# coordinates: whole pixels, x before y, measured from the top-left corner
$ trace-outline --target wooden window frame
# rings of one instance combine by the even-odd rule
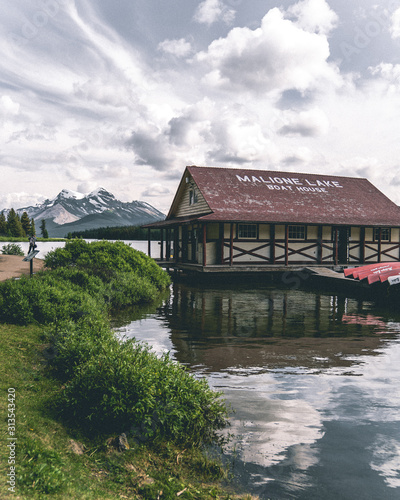
[[[306,241],[307,239],[307,227],[306,225],[296,224],[291,224],[289,225],[288,226],[288,239],[292,241]],[[299,235],[300,232],[300,237]]]
[[[189,205],[191,206],[197,203],[198,201],[198,196],[195,188],[191,188],[189,191]]]
[[[257,224],[249,223],[238,223],[237,226],[237,239],[256,240],[258,239],[258,228]],[[249,232],[250,234],[249,228],[252,228],[251,232],[252,234],[254,230],[254,236],[250,235],[249,237]],[[243,229],[246,234],[244,236],[242,233]],[[244,227],[246,227],[245,231]]]
[[[373,241],[377,243],[380,239],[381,242],[391,242],[391,228],[380,228],[374,227],[373,230]],[[387,234],[387,238],[384,237],[385,232]],[[381,237],[379,237],[379,233],[381,230]]]

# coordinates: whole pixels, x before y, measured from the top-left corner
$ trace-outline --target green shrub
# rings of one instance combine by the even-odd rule
[[[101,347],[88,348],[93,354],[86,363],[76,363],[73,377],[66,385],[59,405],[62,416],[90,435],[114,432],[130,432],[139,440],[158,440],[166,439],[181,445],[190,446],[219,441],[217,431],[227,426],[227,412],[224,402],[220,400],[220,394],[211,390],[205,380],[197,380],[182,366],[174,362],[166,355],[160,359],[146,347],[133,341],[120,343],[114,337],[106,339]],[[74,351],[79,353],[79,340],[74,346]],[[88,338],[82,335],[81,341]]]
[[[113,243],[106,241],[101,241],[88,243],[79,238],[66,242],[64,249],[57,249],[48,253],[45,259],[45,263],[48,268],[55,269],[61,267],[78,267],[93,275],[98,276],[104,280],[108,280],[116,276],[117,273],[133,272],[137,275],[149,280],[158,289],[166,288],[170,283],[169,276],[149,257],[142,252],[136,250],[122,242],[117,242]]]
[[[2,254],[11,255],[24,256],[24,252],[22,250],[21,246],[17,244],[10,243],[6,245],[3,245],[2,250]]]
[[[92,315],[84,317],[77,322],[71,321],[66,321],[54,328],[48,331],[48,336],[52,346],[51,355],[47,357],[55,375],[64,382],[72,378],[77,367],[87,362],[90,358],[98,356],[101,352],[105,350],[108,344],[114,342],[114,336],[105,317]]]
[[[58,402],[60,414],[83,432],[94,435],[130,431],[139,440],[169,440],[180,445],[189,446],[219,441],[218,431],[227,425],[227,410],[219,394],[211,390],[206,381],[194,379],[185,368],[174,362],[166,355],[160,359],[148,348],[133,341],[119,342],[111,329],[107,315],[111,310],[154,300],[160,291],[170,285],[169,277],[152,259],[122,243],[96,242],[89,244],[82,240],[74,240],[66,243],[65,248],[50,252],[46,258],[46,265],[50,270],[16,280],[9,280],[0,284],[0,321],[19,324],[37,323],[50,325],[47,333],[53,348],[46,355],[53,374],[65,383],[65,388]],[[25,482],[39,485],[42,491],[47,493],[62,483],[56,467],[45,465],[25,473]],[[36,457],[37,453],[27,450],[29,456]]]
[[[0,286],[0,321],[23,325],[34,322],[45,324],[62,321],[66,319],[76,319],[89,314],[97,314],[110,310],[116,310],[131,305],[154,300],[160,291],[170,283],[168,275],[153,261],[145,255],[120,242],[115,243],[103,242],[86,243],[82,240],[74,240],[67,243],[65,248],[50,252],[45,259],[46,263],[52,270],[37,274],[33,278],[25,277],[20,280],[3,282]]]
[[[104,307],[99,299],[92,296],[79,286],[66,280],[57,279],[57,275],[45,272],[37,274],[34,278],[23,277],[19,280],[8,280],[0,284],[0,320],[4,322],[22,325],[33,323],[45,324],[54,323],[68,319],[76,320],[88,314],[104,314]]]
[[[106,302],[108,302],[113,310],[117,310],[129,305],[152,301],[156,299],[160,292],[148,279],[140,276],[133,272],[120,272],[115,274],[114,279],[107,283],[103,291]]]

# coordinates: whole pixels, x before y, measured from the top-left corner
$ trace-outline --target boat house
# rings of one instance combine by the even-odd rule
[[[166,220],[146,226],[150,232],[153,227],[161,230],[160,259],[175,267],[204,271],[231,268],[285,267],[295,265],[313,266],[322,265],[329,267],[400,260],[400,208],[366,179],[325,175],[292,173],[273,171],[189,166],[185,170],[168,214]]]

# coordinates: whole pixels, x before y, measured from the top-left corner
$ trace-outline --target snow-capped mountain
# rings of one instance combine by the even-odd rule
[[[53,200],[47,200],[41,204],[22,208],[15,210],[21,215],[25,210],[29,217],[34,219],[37,226],[41,220],[46,219],[46,227],[51,237],[63,237],[70,232],[79,231],[101,227],[124,226],[140,225],[165,219],[165,215],[148,203],[139,201],[123,202],[116,199],[113,194],[103,188],[99,188],[87,195],[64,189]]]

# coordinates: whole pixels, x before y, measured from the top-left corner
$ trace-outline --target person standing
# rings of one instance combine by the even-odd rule
[[[36,243],[36,239],[35,235],[32,235],[29,239],[29,246],[28,255],[32,252],[30,251],[34,251],[37,246]]]

